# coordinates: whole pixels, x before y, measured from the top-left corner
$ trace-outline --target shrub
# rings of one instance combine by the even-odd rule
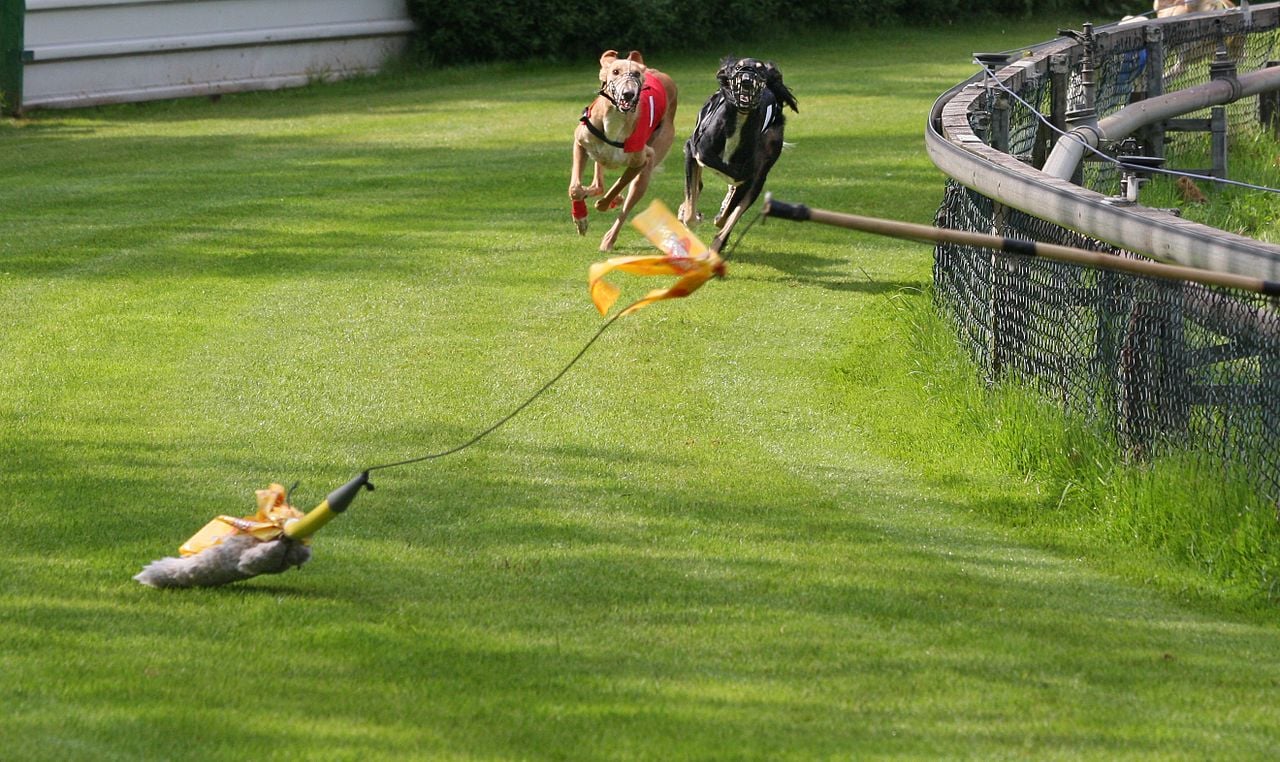
[[[623,6],[635,12],[619,13],[616,6],[560,0],[490,0],[486,2],[463,2],[439,0],[410,0],[410,9],[419,25],[417,45],[421,59],[437,66],[515,58],[522,60],[570,60],[596,56],[603,49],[656,51],[740,42],[774,32],[798,31],[815,26],[837,29],[930,19],[954,20],[984,14],[990,16],[1020,16],[1084,6],[1098,11],[1105,3],[1095,0],[1083,3],[1060,0],[991,0],[978,11],[959,0],[881,0],[819,0],[805,4],[777,0],[638,0]]]

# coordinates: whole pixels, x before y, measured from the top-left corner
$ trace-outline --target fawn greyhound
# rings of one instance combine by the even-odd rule
[[[574,218],[579,234],[586,235],[587,221],[584,199],[599,196],[595,204],[596,210],[605,211],[617,205],[619,193],[627,189],[619,214],[603,237],[599,249],[611,251],[629,214],[647,190],[652,174],[668,153],[674,141],[678,91],[670,77],[645,65],[642,55],[637,50],[622,59],[616,50],[607,50],[600,57],[599,94],[583,112],[574,134],[572,166],[568,195],[574,204]],[[622,175],[605,191],[604,186],[604,168],[623,168]],[[582,179],[588,160],[594,163],[591,185],[583,186]]]

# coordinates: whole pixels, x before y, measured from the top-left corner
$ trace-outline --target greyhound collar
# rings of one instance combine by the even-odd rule
[[[590,119],[590,105],[583,110],[580,121],[588,130],[595,137],[609,145],[620,149],[624,148],[625,143],[620,141],[614,141],[608,138],[601,128],[595,126]]]

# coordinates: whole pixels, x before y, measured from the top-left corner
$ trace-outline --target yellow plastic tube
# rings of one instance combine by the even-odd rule
[[[320,503],[300,519],[288,523],[284,529],[285,535],[296,540],[308,538],[339,514],[345,511],[362,487],[373,489],[368,480],[368,472],[363,472],[330,494]]]

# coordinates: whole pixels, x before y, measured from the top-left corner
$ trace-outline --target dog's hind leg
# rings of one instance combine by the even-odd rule
[[[644,194],[648,184],[648,176],[645,172],[636,177],[622,202],[618,216],[603,237],[599,249],[602,253],[612,251],[631,211]]]
[[[626,195],[622,202],[620,211],[614,223],[606,233],[601,242],[600,251],[611,251],[631,212],[646,192],[652,175],[652,165],[641,165],[627,189]],[[614,194],[614,190],[622,183],[622,177],[602,200],[597,203],[597,208],[604,209],[599,205]],[[623,175],[624,179],[630,173],[630,169]]]
[[[743,214],[754,204],[764,187],[765,181],[772,166],[776,162],[776,157],[766,163],[751,182],[732,188],[726,199],[726,203],[718,222],[723,221],[711,245],[713,251],[720,252],[724,244],[728,242],[729,236]]]
[[[683,201],[678,212],[678,218],[681,222],[691,226],[701,220],[701,216],[697,210],[697,206],[700,193],[703,188],[702,177],[702,168],[687,146],[685,156],[685,192]]]
[[[721,203],[719,211],[714,219],[714,223],[717,228],[723,228],[731,210],[737,205],[746,187],[745,185],[731,185],[727,187],[726,193]]]
[[[781,130],[771,131],[766,134],[764,142],[757,155],[759,163],[750,181],[732,189],[717,223],[720,229],[713,241],[711,248],[719,253],[743,214],[753,205],[764,188],[768,175],[781,154],[783,144]]]
[[[620,176],[595,204],[598,211],[605,211],[613,207],[617,202],[617,198],[625,188],[642,173],[644,164],[639,167],[627,167]]]
[[[592,197],[600,195],[604,192],[604,177],[605,169],[603,165],[598,162],[594,162],[593,178],[591,185],[586,188],[586,193],[587,197]]]
[[[718,228],[717,234],[713,239],[710,247],[713,251],[720,252],[727,241],[735,225],[754,199],[746,200],[745,185],[732,188],[726,196],[725,201],[721,214],[716,220]]]

